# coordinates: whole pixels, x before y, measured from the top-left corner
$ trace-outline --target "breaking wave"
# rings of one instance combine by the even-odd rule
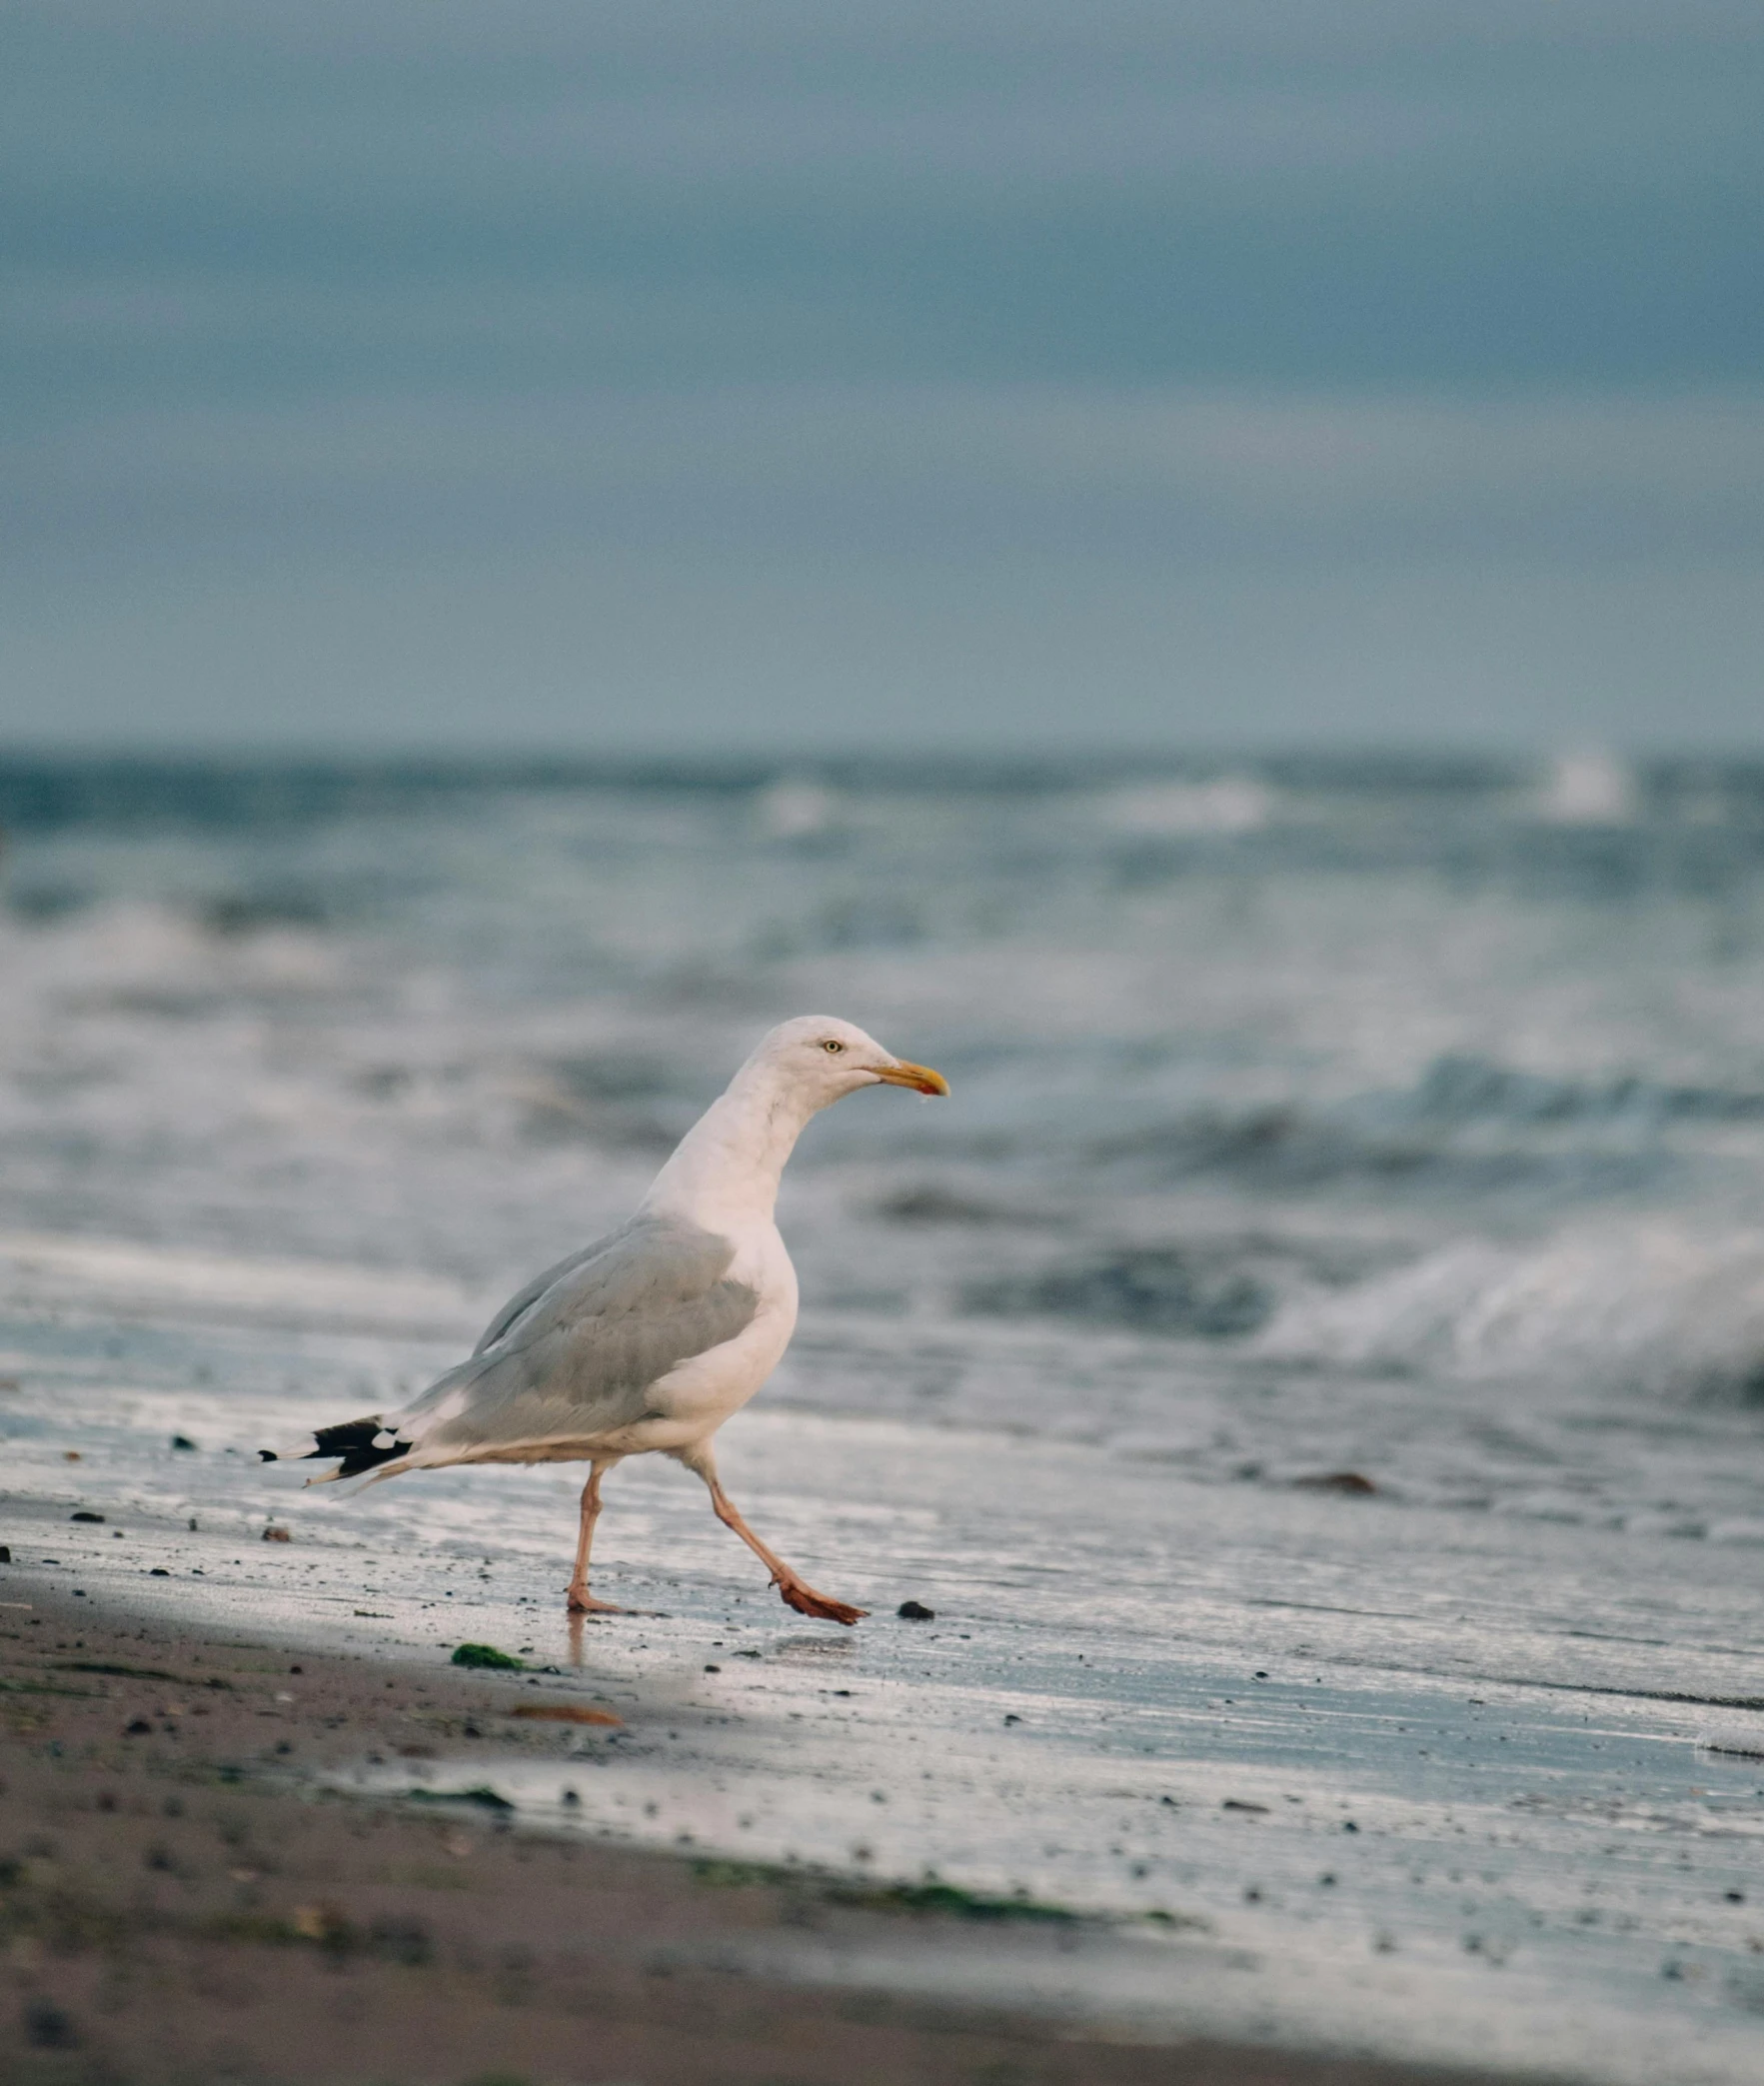
[[[1764,1397],[1764,1233],[1751,1231],[1716,1238],[1662,1224],[1636,1227],[1585,1226],[1528,1249],[1481,1241],[1455,1244],[1342,1291],[1291,1296],[1254,1339],[1253,1350],[1260,1358],[1357,1369],[1431,1373],[1471,1380],[1547,1378],[1592,1388],[1621,1387],[1670,1395]]]
[[[960,1285],[959,1304],[970,1315],[1043,1317],[1209,1343],[1218,1351],[1255,1361],[1474,1382],[1543,1382],[1572,1391],[1631,1390],[1678,1398],[1708,1396],[1764,1401],[1764,1232],[1696,1233],[1680,1225],[1603,1223],[1577,1226],[1531,1246],[1472,1238],[1412,1256],[1285,1240],[1224,1236],[1096,1249]]]

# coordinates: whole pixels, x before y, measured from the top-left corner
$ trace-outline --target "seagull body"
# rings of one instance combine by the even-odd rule
[[[830,1018],[802,1016],[771,1031],[669,1159],[636,1212],[623,1226],[537,1276],[496,1314],[472,1354],[398,1413],[341,1423],[262,1458],[337,1458],[339,1466],[312,1483],[371,1473],[370,1482],[412,1470],[475,1462],[588,1461],[576,1566],[567,1595],[574,1612],[610,1611],[589,1589],[589,1558],[604,1473],[631,1454],[661,1451],[704,1478],[716,1513],[761,1555],[787,1604],[805,1613],[854,1624],[865,1612],[818,1593],[758,1539],[723,1492],[711,1449],[711,1437],[769,1378],[792,1338],[799,1308],[796,1274],[773,1214],[782,1170],[806,1122],[825,1105],[864,1086],[886,1082],[932,1095],[949,1091],[940,1074],[892,1055],[856,1026]]]

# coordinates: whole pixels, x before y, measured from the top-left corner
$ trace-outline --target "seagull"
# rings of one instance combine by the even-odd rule
[[[621,1612],[589,1590],[590,1555],[604,1475],[627,1456],[656,1451],[670,1456],[704,1479],[715,1514],[761,1558],[787,1605],[801,1613],[853,1626],[868,1612],[816,1591],[751,1529],[722,1487],[711,1446],[716,1431],[754,1396],[784,1355],[798,1317],[798,1279],[773,1215],[782,1171],[810,1117],[847,1094],[881,1083],[943,1096],[950,1090],[941,1073],[893,1055],[861,1029],[838,1019],[807,1015],[770,1032],[669,1158],[633,1216],[619,1228],[539,1274],[497,1311],[470,1358],[449,1370],[403,1410],[323,1427],[290,1448],[258,1451],[262,1460],[334,1458],[339,1466],[307,1482],[330,1482],[371,1472],[370,1483],[416,1469],[482,1462],[589,1462],[567,1608],[574,1614]]]

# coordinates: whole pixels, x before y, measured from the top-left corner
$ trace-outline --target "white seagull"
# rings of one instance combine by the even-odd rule
[[[566,1598],[573,1613],[619,1612],[590,1592],[589,1562],[603,1475],[628,1455],[659,1450],[704,1478],[716,1513],[766,1564],[786,1603],[799,1612],[853,1626],[867,1612],[816,1591],[753,1532],[721,1487],[711,1437],[768,1379],[792,1338],[798,1314],[798,1280],[773,1214],[782,1170],[810,1117],[846,1094],[881,1082],[945,1095],[948,1083],[933,1069],[895,1057],[862,1030],[838,1019],[810,1016],[787,1021],[768,1035],[665,1164],[637,1211],[623,1226],[537,1276],[497,1313],[469,1359],[447,1372],[402,1411],[325,1427],[287,1450],[259,1452],[263,1460],[337,1457],[340,1466],[309,1483],[473,1462],[588,1461],[576,1561]]]

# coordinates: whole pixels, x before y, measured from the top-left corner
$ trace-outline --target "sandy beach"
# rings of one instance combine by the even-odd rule
[[[1135,1946],[1109,1925],[840,1879],[632,1850],[524,1829],[481,1782],[477,1798],[399,1801],[337,1794],[335,1770],[366,1755],[494,1775],[513,1756],[580,1756],[584,1742],[644,1742],[642,1724],[577,1724],[557,1715],[599,1706],[581,1685],[460,1671],[447,1663],[287,1652],[261,1635],[167,1631],[11,1566],[0,1616],[0,1912],[7,2004],[0,2012],[0,2072],[28,2086],[209,2080],[339,2082],[835,2080],[1200,2086],[1468,2086],[1486,2075],[1235,2047],[1036,2001],[1044,1973]],[[750,1969],[756,1943],[787,1953],[830,1948],[894,1964],[892,1980],[834,1992]],[[965,2006],[912,1988],[912,1961],[971,1961],[974,1985],[997,1996]]]
[[[591,1866],[613,1850],[690,1912],[681,1967],[792,1997],[791,2018],[844,2020],[850,2006],[1037,2020],[1026,2032],[1267,2050],[1297,2079],[1312,2056],[1630,2086],[1741,2086],[1755,2076],[1764,1938],[1757,1917],[1764,1689],[1743,1578],[1708,1579],[1694,1544],[1664,1545],[1651,1582],[1623,1582],[1615,1538],[1468,1512],[1418,1516],[1338,1485],[1178,1485],[1158,1459],[894,1422],[756,1408],[726,1433],[725,1471],[758,1520],[872,1616],[856,1631],[792,1616],[672,1466],[634,1463],[610,1493],[603,1581],[633,1612],[569,1625],[560,1599],[573,1515],[568,1470],[434,1472],[355,1493],[249,1457],[254,1435],[338,1408],[354,1372],[421,1362],[400,1326],[332,1328],[349,1271],[212,1262],[194,1300],[190,1258],[132,1249],[125,1292],[110,1254],[14,1244],[4,1412],[9,1438],[1,1597],[26,1693],[7,1692],[38,1775],[236,1775],[304,1837],[354,1846],[353,1816],[375,1835],[511,1828],[511,1845],[566,1845]],[[1026,1904],[1057,1916],[926,1923],[927,1907]],[[324,1860],[315,1854],[287,1901],[324,1934]],[[524,1670],[464,1675],[449,1663],[462,1640],[497,1646]],[[585,2074],[537,2054],[514,2068],[540,2081]],[[618,1725],[504,1713],[590,1707]],[[80,1812],[94,1861],[114,1815]],[[128,1890],[173,1889],[127,1860]],[[637,2061],[593,2078],[671,2076]]]

